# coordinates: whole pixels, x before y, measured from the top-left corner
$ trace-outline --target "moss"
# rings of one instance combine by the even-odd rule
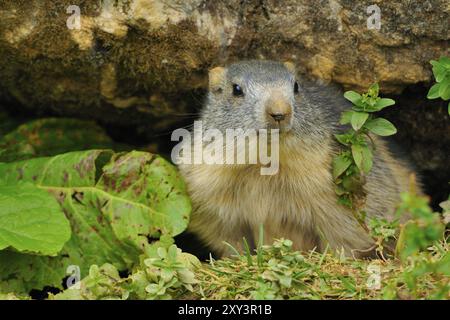
[[[7,27],[12,31],[19,27],[22,22],[20,18],[29,16],[33,10],[39,10],[39,14],[35,16],[34,27],[30,34],[16,45],[12,45],[4,41],[0,41],[0,55],[2,59],[0,63],[0,71],[2,75],[2,87],[24,106],[35,109],[39,112],[50,109],[57,110],[63,106],[72,105],[76,108],[99,105],[99,101],[97,91],[99,72],[93,65],[92,59],[89,59],[89,53],[79,51],[77,45],[73,40],[66,26],[66,9],[71,1],[60,1],[56,3],[48,0],[38,4],[30,5],[28,1],[18,1],[14,6],[17,10],[17,18],[7,21]],[[92,1],[81,1],[79,5],[83,8],[83,14],[93,13]],[[46,76],[43,82],[42,76]]]
[[[198,87],[198,83],[193,83],[191,75],[197,72],[205,75],[205,71],[218,53],[218,49],[211,41],[199,36],[193,22],[185,20],[176,25],[170,24],[163,28],[148,32],[141,31],[151,29],[145,21],[140,21],[138,26],[129,29],[127,36],[122,42],[113,41],[111,52],[111,60],[120,62],[118,71],[119,83],[123,84],[120,92],[129,94],[141,90],[148,90],[156,87],[161,92],[175,92],[174,88]],[[99,37],[109,43],[110,39],[100,32]]]
[[[0,26],[7,26],[8,30],[14,31],[21,23],[20,17],[29,15],[35,9],[41,11],[36,17],[35,25],[30,34],[16,45],[0,40],[0,72],[2,76],[0,91],[13,98],[20,104],[39,113],[50,111],[59,114],[85,116],[94,114],[97,119],[100,113],[102,120],[115,119],[123,117],[123,112],[110,105],[102,98],[99,88],[102,67],[106,63],[112,62],[117,66],[118,86],[117,97],[141,96],[147,98],[154,92],[176,93],[203,86],[206,82],[206,71],[218,52],[213,43],[197,34],[197,29],[193,22],[184,21],[176,25],[169,25],[162,29],[150,31],[150,26],[144,21],[139,21],[135,26],[129,26],[129,32],[125,37],[119,38],[100,30],[93,30],[94,40],[92,50],[81,51],[66,26],[66,9],[71,1],[60,1],[56,3],[45,1],[33,6],[22,0],[13,5],[2,5],[5,10],[17,9],[17,17],[0,22]],[[82,15],[95,16],[99,14],[97,5],[91,1],[82,1],[78,4],[82,9]],[[132,111],[128,121],[133,121]]]

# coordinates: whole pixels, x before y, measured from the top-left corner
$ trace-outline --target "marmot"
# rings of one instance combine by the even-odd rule
[[[289,62],[251,60],[234,63],[226,67],[217,67],[209,71],[209,90],[201,117],[204,131],[213,128],[225,133],[226,129],[279,129],[279,169],[275,175],[261,175],[260,164],[180,164],[179,168],[185,179],[193,205],[193,211],[188,230],[196,234],[219,255],[230,254],[224,240],[242,251],[244,236],[254,248],[258,235],[259,225],[263,225],[265,243],[270,244],[277,238],[292,239],[294,248],[300,250],[324,250],[326,246],[333,250],[343,251],[348,256],[362,256],[373,247],[373,240],[358,222],[348,207],[338,204],[332,176],[332,159],[341,149],[333,134],[340,130],[339,119],[342,110],[350,108],[350,103],[343,98],[342,92],[333,86],[316,84],[306,80],[297,78],[294,65]],[[373,168],[366,178],[365,190],[367,194],[363,209],[368,217],[392,218],[401,192],[408,190],[410,175],[413,171],[410,164],[393,156],[384,141],[373,137],[376,144]]]

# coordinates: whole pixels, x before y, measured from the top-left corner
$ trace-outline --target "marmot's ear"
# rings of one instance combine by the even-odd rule
[[[224,80],[225,76],[226,69],[222,67],[216,67],[209,70],[209,90],[211,91],[215,91],[220,90]]]
[[[294,63],[290,61],[286,61],[282,64],[288,69],[288,71],[294,74],[296,73],[296,67]]]

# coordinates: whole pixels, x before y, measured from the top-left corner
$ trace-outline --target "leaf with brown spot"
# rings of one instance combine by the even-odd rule
[[[52,157],[37,158],[10,163],[0,163],[0,182],[9,185],[27,182],[42,190],[48,191],[57,199],[61,209],[71,223],[72,236],[60,253],[68,256],[62,261],[60,256],[53,258],[25,255],[27,263],[32,265],[34,274],[39,274],[40,281],[25,281],[29,275],[25,268],[11,268],[6,259],[12,254],[0,250],[0,292],[2,288],[2,280],[17,284],[13,291],[24,292],[34,288],[39,289],[47,285],[61,287],[61,277],[57,282],[55,274],[63,275],[68,265],[79,265],[83,276],[91,264],[113,263],[118,269],[130,268],[148,244],[148,238],[163,236],[174,236],[185,230],[188,220],[184,218],[190,214],[191,206],[183,181],[174,166],[159,156],[144,152],[115,153],[107,150],[93,150],[67,153]],[[59,269],[45,276],[49,265],[57,265]],[[11,281],[18,278],[24,281]]]
[[[101,148],[114,148],[115,145],[102,128],[92,121],[64,118],[44,118],[42,119],[34,120],[21,125],[13,131],[6,134],[0,139],[0,161],[7,162],[45,156],[51,156],[71,151]]]

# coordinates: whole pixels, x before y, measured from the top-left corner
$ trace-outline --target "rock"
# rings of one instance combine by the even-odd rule
[[[19,0],[0,3],[0,94],[30,109],[51,110],[56,113],[100,118],[112,122],[124,121],[123,114],[138,116],[143,113],[145,121],[164,120],[164,126],[173,123],[168,118],[175,113],[187,112],[188,106],[180,102],[189,91],[206,86],[206,70],[210,67],[243,58],[263,58],[295,61],[301,73],[342,84],[345,88],[366,89],[372,82],[379,81],[384,92],[399,92],[407,85],[431,81],[430,60],[449,53],[449,38],[450,5],[447,0],[358,1],[338,0],[226,1],[180,0],[126,0],[80,1],[78,6],[73,6],[71,1],[31,0]],[[377,4],[380,11],[381,29],[367,29],[377,14],[372,4]],[[152,103],[155,95],[164,97],[167,107],[162,110]]]

